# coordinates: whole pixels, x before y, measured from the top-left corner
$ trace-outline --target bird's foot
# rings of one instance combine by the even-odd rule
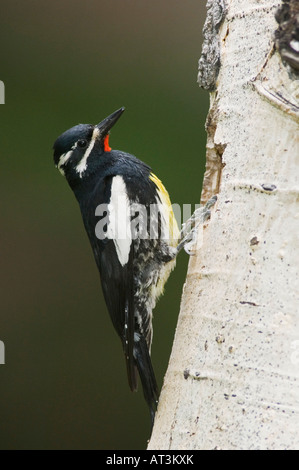
[[[199,227],[204,224],[204,222],[210,218],[211,214],[210,208],[213,207],[217,200],[217,196],[215,195],[207,201],[207,203],[195,210],[191,217],[182,225],[180,241],[177,247],[177,252],[179,252],[183,247],[187,254],[192,255],[194,254],[194,247],[197,243],[197,239],[198,231]]]

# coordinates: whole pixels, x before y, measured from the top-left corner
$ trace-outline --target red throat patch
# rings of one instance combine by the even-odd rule
[[[109,145],[109,135],[107,135],[104,139],[104,151],[106,152],[110,152],[112,150],[110,146]]]

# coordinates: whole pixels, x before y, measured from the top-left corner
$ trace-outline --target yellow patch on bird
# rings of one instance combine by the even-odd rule
[[[149,179],[156,185],[159,198],[161,202],[161,207],[162,215],[164,218],[166,223],[168,224],[169,242],[171,246],[176,247],[178,243],[178,241],[180,234],[176,219],[175,218],[172,207],[169,195],[166,189],[160,179],[154,174],[150,173]]]
[[[177,246],[180,235],[180,232],[175,218],[170,199],[169,195],[166,189],[160,179],[155,175],[155,174],[151,173],[150,174],[149,178],[155,185],[157,189],[157,196],[159,208],[162,217],[162,221],[166,226],[163,230],[169,235],[165,241],[169,243],[170,246],[175,248]],[[152,286],[152,291],[153,299],[157,299],[164,291],[164,286],[171,272],[174,268],[176,263],[176,258],[164,264],[160,271],[159,278],[157,284]]]

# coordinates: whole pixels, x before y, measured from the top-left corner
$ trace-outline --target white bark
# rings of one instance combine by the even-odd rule
[[[204,200],[218,191],[218,200],[210,221],[204,230],[202,247],[190,260],[189,267],[173,349],[163,387],[149,449],[299,449],[299,318],[298,303],[299,239],[299,153],[298,108],[299,84],[282,63],[279,54],[273,48],[273,35],[277,26],[274,16],[275,10],[280,3],[272,0],[226,0],[227,11],[219,30],[221,64],[216,90],[211,95],[210,115],[207,123],[208,139],[207,152],[209,172],[205,176]]]

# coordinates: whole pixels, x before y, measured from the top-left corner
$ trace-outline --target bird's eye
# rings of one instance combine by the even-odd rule
[[[78,139],[77,146],[81,148],[85,148],[87,145],[87,141],[83,139],[80,139],[79,141]]]

